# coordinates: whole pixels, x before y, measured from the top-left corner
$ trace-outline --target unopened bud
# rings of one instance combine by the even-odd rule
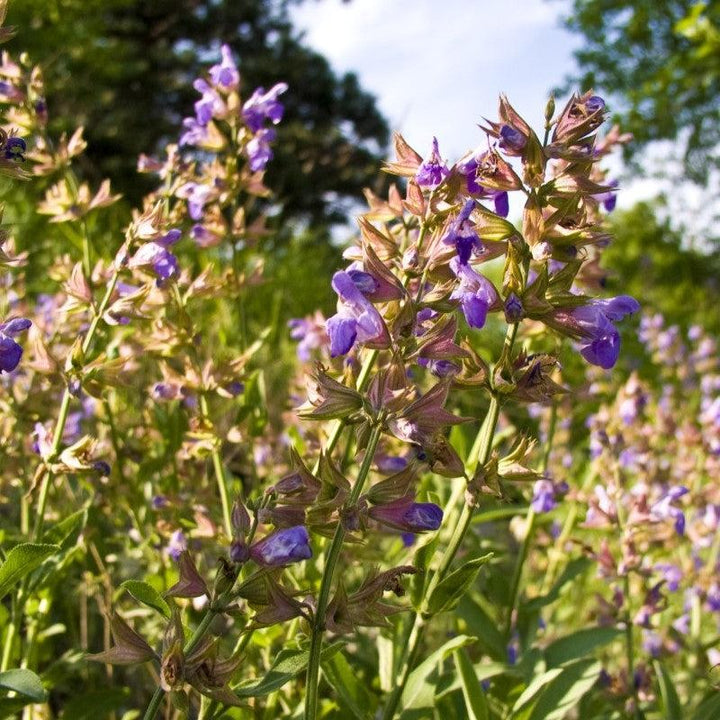
[[[241,500],[238,498],[233,505],[231,518],[233,529],[236,535],[246,535],[251,525],[251,520],[248,512]]]
[[[551,121],[555,112],[555,99],[553,95],[551,95],[548,100],[545,109],[545,116],[544,114],[546,124],[549,124]]]

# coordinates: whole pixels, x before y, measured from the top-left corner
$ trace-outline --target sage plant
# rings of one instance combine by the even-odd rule
[[[221,45],[217,62],[192,83],[199,97],[161,157],[141,156],[137,169],[158,179],[156,188],[132,211],[105,180],[91,187],[74,162],[86,149],[81,128],[68,137],[52,136],[41,69],[4,53],[0,63],[0,170],[12,183],[9,199],[29,206],[41,232],[26,238],[19,223],[0,238],[0,471],[3,475],[3,546],[2,683],[14,695],[0,698],[32,720],[35,704],[52,713],[43,681],[67,718],[79,709],[71,687],[89,677],[128,690],[106,712],[129,712],[180,717],[332,717],[347,710],[357,717],[433,716],[435,706],[448,717],[561,716],[566,693],[583,717],[613,711],[636,715],[675,705],[668,667],[681,668],[680,693],[695,710],[713,698],[692,699],[694,688],[708,689],[720,592],[716,584],[718,499],[708,479],[718,471],[716,345],[697,328],[686,336],[648,315],[639,327],[665,388],[657,392],[639,372],[617,382],[609,372],[621,357],[621,327],[640,305],[629,296],[603,297],[602,249],[612,240],[603,224],[619,188],[600,166],[607,154],[630,139],[614,127],[602,135],[606,103],[591,91],[573,95],[558,113],[551,99],[538,133],[501,97],[495,119],[484,121],[478,147],[452,163],[443,156],[441,132],[418,151],[396,134],[395,157],[384,170],[397,178],[383,197],[369,191],[357,238],[344,250],[345,266],[329,269],[325,283],[337,308],[292,320],[285,334],[273,310],[254,318],[247,308],[275,279],[268,271],[276,198],[264,183],[289,87],[280,79],[270,88],[246,88],[230,47]],[[671,665],[678,648],[688,660]]]

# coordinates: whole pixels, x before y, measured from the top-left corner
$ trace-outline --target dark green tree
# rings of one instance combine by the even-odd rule
[[[720,332],[720,314],[716,311],[720,304],[720,251],[705,253],[683,247],[683,231],[673,228],[669,219],[660,220],[663,210],[648,203],[639,203],[632,208],[614,213],[611,217],[611,231],[616,240],[603,252],[603,265],[609,269],[607,288],[610,295],[626,293],[640,300],[644,313],[661,312],[669,324],[674,323],[686,328],[694,322],[701,325],[711,332]]]
[[[564,21],[568,28],[580,34],[584,41],[575,54],[580,73],[569,79],[568,85],[584,88],[592,87],[612,101],[612,108],[623,129],[635,134],[635,142],[626,147],[626,161],[640,152],[651,140],[681,140],[684,176],[702,185],[719,163],[717,149],[720,137],[720,2],[689,0],[573,0],[572,9]]]
[[[349,202],[360,197],[362,188],[376,183],[382,154],[388,139],[388,128],[371,95],[362,89],[354,73],[338,76],[323,57],[306,46],[290,22],[288,8],[295,0],[19,0],[11,3],[7,22],[18,27],[18,34],[8,49],[28,52],[34,61],[42,64],[48,90],[47,102],[55,133],[84,124],[89,145],[84,172],[91,177],[109,176],[130,201],[136,201],[149,187],[150,180],[138,176],[135,170],[138,154],[156,152],[166,142],[178,139],[182,117],[192,115],[197,94],[191,83],[209,63],[218,60],[220,43],[229,44],[239,60],[245,98],[258,86],[268,87],[285,80],[291,88],[282,98],[287,110],[275,146],[275,160],[268,169],[267,181],[279,198],[283,219],[296,218],[323,227],[345,219]]]

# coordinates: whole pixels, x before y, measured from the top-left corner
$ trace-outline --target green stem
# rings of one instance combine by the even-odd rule
[[[428,611],[430,598],[437,585],[444,579],[460,547],[470,525],[474,507],[465,502],[449,543],[425,592],[419,609],[415,614],[412,627],[402,652],[399,672],[400,680],[392,691],[382,716],[383,720],[390,720],[394,717],[408,678],[416,662],[426,622],[425,617]],[[493,394],[484,422],[480,429],[469,458],[468,467],[471,471],[487,462],[491,453],[495,431],[499,416],[500,404],[497,396]],[[514,340],[515,334],[509,328],[508,332]],[[451,498],[451,502],[455,502],[455,498]]]
[[[233,531],[231,517],[231,509],[228,490],[220,452],[217,447],[213,447],[211,454],[215,476],[221,500],[223,519],[226,534],[228,538],[233,538]],[[210,424],[209,408],[205,394],[200,394],[200,407],[202,419],[206,424]]]
[[[337,527],[331,544],[327,554],[313,624],[309,659],[308,663],[306,687],[305,720],[315,720],[317,715],[320,657],[325,627],[325,616],[330,597],[335,569],[342,549],[345,532],[342,522],[338,521]],[[373,426],[360,470],[344,508],[352,508],[357,504],[365,484],[382,432],[382,419]]]
[[[373,349],[367,355],[357,379],[356,388],[359,393],[363,393],[366,390],[370,380],[370,374],[379,354],[379,350]],[[339,441],[346,426],[346,419],[341,419],[336,421],[325,446],[325,453],[329,456],[333,453]],[[319,468],[319,459],[313,471],[316,474]]]
[[[510,601],[505,626],[505,637],[509,642],[513,626],[515,613],[518,603],[523,570],[534,536],[536,513],[531,505],[527,516],[523,541],[516,559],[510,590]],[[545,448],[541,468],[542,474],[547,470],[557,422],[557,404],[553,403],[550,416]]]
[[[83,357],[88,353],[101,319],[106,310],[118,280],[118,271],[114,271],[100,305],[96,310],[81,347]],[[72,398],[70,391],[66,388],[63,394],[59,413],[55,428],[50,456],[53,460],[58,453],[61,445]],[[42,532],[49,488],[53,475],[50,470],[46,470],[43,475],[40,490],[35,524],[32,537],[34,542],[40,538]]]
[[[192,652],[203,638],[212,622],[217,614],[217,611],[212,608],[208,610],[193,634],[183,648],[183,656],[186,656]],[[153,694],[142,720],[154,720],[165,693],[166,692],[159,686]]]

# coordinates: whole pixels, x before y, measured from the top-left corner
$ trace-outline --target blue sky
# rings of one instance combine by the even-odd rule
[[[428,153],[433,135],[438,138],[442,155],[451,162],[485,141],[477,125],[485,116],[493,120],[497,115],[497,97],[503,91],[518,111],[536,128],[541,126],[544,107],[550,90],[561,83],[574,67],[573,52],[582,40],[562,27],[560,18],[569,12],[570,0],[354,0],[346,4],[339,0],[307,0],[291,12],[296,26],[305,32],[305,42],[327,57],[337,72],[356,71],[363,87],[377,97],[379,106],[393,130],[398,130],[421,155]],[[618,201],[620,208],[654,196],[663,189],[672,197],[677,188],[668,188],[656,180],[648,179],[622,183]],[[701,206],[702,198],[692,187],[682,204],[686,212],[694,205]],[[609,163],[613,176],[622,172],[620,160]],[[658,153],[661,159],[667,156],[667,145]],[[558,107],[566,100],[558,97]]]
[[[559,16],[569,3],[565,0],[520,0],[501,2],[486,0],[354,0],[346,5],[338,0],[304,3],[292,13],[298,27],[304,29],[306,42],[327,57],[337,71],[357,71],[364,88],[375,95],[393,130],[399,130],[422,155],[436,134],[442,153],[452,161],[485,140],[477,125],[483,117],[495,117],[499,92],[505,92],[518,111],[533,122],[540,122],[549,91],[573,66],[572,51],[577,45],[577,38],[559,27]]]

